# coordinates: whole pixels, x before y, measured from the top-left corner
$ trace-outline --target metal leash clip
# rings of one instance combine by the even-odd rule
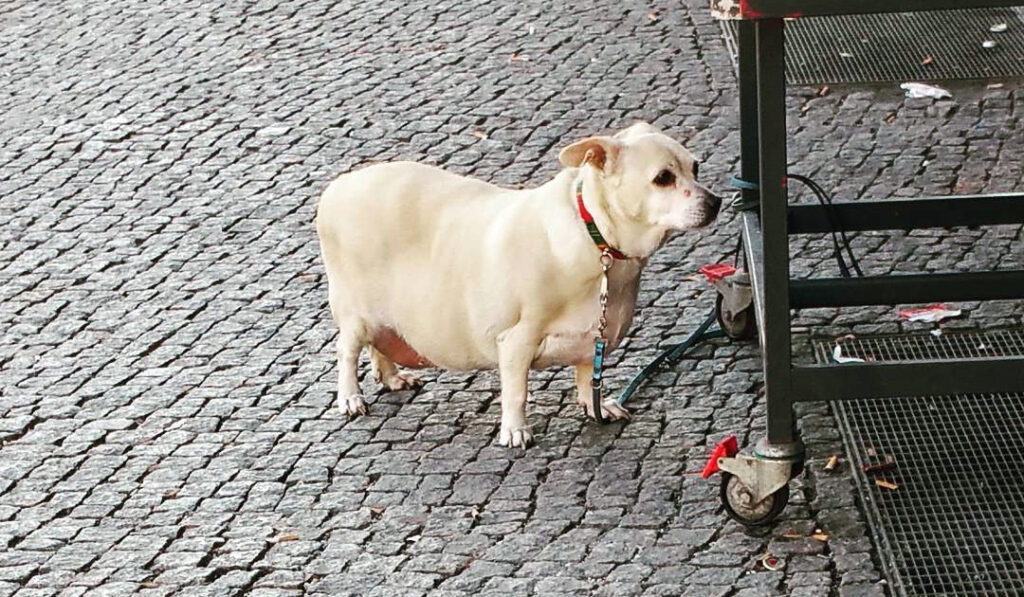
[[[602,268],[602,276],[599,297],[601,310],[598,327],[598,337],[595,341],[595,348],[593,362],[592,385],[592,402],[594,419],[601,424],[605,424],[609,421],[604,417],[601,409],[602,403],[602,382],[604,354],[607,343],[605,332],[607,325],[608,282],[608,273],[614,260],[610,250],[606,248],[602,252],[600,259]]]

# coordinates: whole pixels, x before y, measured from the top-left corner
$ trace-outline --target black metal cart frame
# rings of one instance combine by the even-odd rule
[[[752,184],[742,191],[744,203],[760,207],[742,214],[742,234],[761,346],[767,407],[767,437],[755,448],[757,458],[790,462],[790,477],[800,473],[804,451],[794,430],[793,403],[806,401],[1024,391],[1024,356],[918,361],[910,363],[864,363],[797,365],[791,361],[791,310],[802,308],[1010,299],[1024,299],[1024,270],[1009,271],[793,280],[790,276],[789,235],[831,232],[831,222],[839,222],[846,231],[885,230],[1024,223],[1024,193],[890,200],[863,200],[834,203],[833,211],[822,205],[788,205],[787,188],[786,91],[784,41],[784,18],[858,13],[896,12],[1017,5],[1021,0],[908,0],[711,0],[715,17],[738,20],[738,54],[742,180]]]

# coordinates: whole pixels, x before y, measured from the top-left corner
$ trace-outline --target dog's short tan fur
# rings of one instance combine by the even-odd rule
[[[368,346],[377,380],[393,390],[417,383],[409,374],[399,372],[395,363],[411,366],[433,365],[453,369],[498,368],[501,380],[501,426],[498,439],[503,446],[527,446],[533,437],[525,415],[528,370],[557,365],[575,365],[579,403],[589,412],[591,361],[599,316],[600,252],[586,230],[575,201],[573,179],[582,176],[585,206],[610,244],[630,257],[614,263],[611,269],[607,335],[614,349],[631,325],[641,269],[671,231],[702,227],[714,219],[721,201],[695,180],[692,154],[648,124],[639,123],[613,137],[591,137],[566,147],[558,157],[565,168],[550,182],[529,190],[511,190],[416,163],[402,162],[371,166],[339,176],[323,193],[317,213],[317,228],[328,280],[330,309],[338,326],[339,406],[352,416],[367,410],[357,380],[357,359],[362,348]],[[628,412],[609,400],[601,409],[610,418],[628,418]],[[663,169],[673,173],[674,183],[665,186]]]

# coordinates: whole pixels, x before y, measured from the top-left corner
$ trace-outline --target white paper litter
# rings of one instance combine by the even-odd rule
[[[995,33],[1001,33],[1007,31],[1008,27],[1007,23],[999,23],[991,26],[989,31]]]
[[[942,334],[942,330],[937,328],[930,331],[930,334],[934,336],[935,337],[940,337]]]
[[[984,40],[981,45],[985,49],[991,49],[996,47],[998,43],[992,40]]]
[[[947,98],[951,98],[952,94],[948,91],[940,87],[918,83],[909,82],[903,83],[900,87],[906,91],[906,97],[911,98],[922,98],[929,97],[937,99]]]
[[[838,363],[852,363],[856,362],[861,363],[865,362],[864,359],[859,358],[855,357],[851,357],[843,356],[842,349],[840,344],[836,344],[833,351],[833,360]]]
[[[847,52],[840,52],[839,55],[843,58],[852,58],[855,56],[851,53]]]

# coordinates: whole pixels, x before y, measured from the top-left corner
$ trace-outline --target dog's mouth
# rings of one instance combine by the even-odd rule
[[[709,227],[717,218],[720,212],[722,202],[721,198],[709,192],[707,192],[701,205],[699,223],[695,229],[701,229]]]
[[[663,245],[671,237],[677,234],[701,230],[708,228],[714,223],[717,218],[717,212],[712,212],[702,209],[691,212],[686,218],[685,223],[679,223],[670,227],[662,233],[661,241],[658,246]]]
[[[698,230],[707,228],[715,222],[720,212],[720,203],[715,203],[711,204],[705,203],[696,213],[696,223],[689,229],[694,230]]]
[[[663,230],[655,250],[662,247],[675,235],[686,232],[706,229],[714,223],[720,213],[721,199],[709,192],[706,192],[704,199],[685,214],[683,222],[677,221]]]
[[[698,228],[706,228],[710,226],[717,220],[718,210],[716,210],[713,212],[705,215],[704,219]]]

